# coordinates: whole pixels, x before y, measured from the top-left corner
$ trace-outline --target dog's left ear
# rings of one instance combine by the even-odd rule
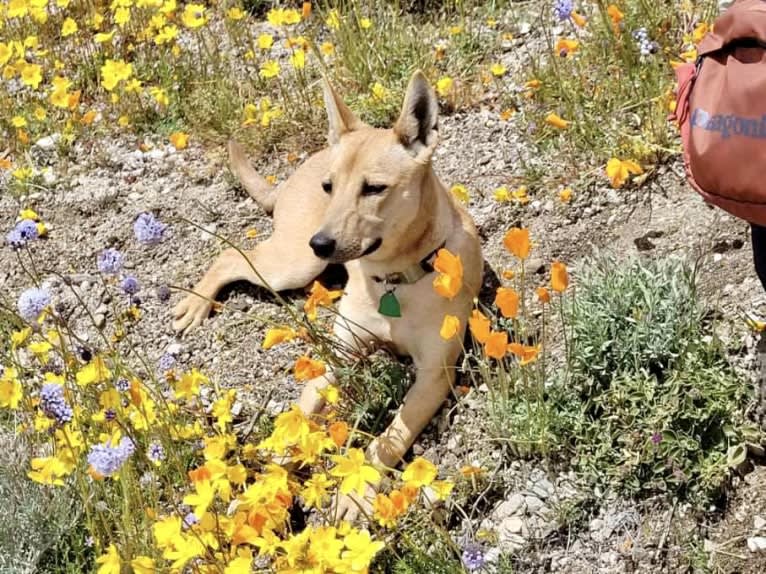
[[[335,91],[326,77],[323,82],[323,96],[328,118],[328,141],[330,145],[334,145],[338,143],[342,135],[348,132],[363,128],[365,125],[348,107]]]
[[[416,71],[410,79],[400,115],[393,129],[404,146],[420,161],[428,161],[435,148],[438,138],[437,128],[438,114],[438,104],[433,90],[425,76],[421,71]]]

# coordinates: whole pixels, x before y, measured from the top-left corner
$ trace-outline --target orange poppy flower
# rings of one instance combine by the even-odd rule
[[[619,9],[616,5],[612,4],[607,7],[607,13],[612,21],[615,25],[619,24],[624,18],[624,15]]]
[[[298,335],[294,330],[288,327],[276,327],[268,330],[265,335],[262,345],[262,349],[269,349],[277,345],[292,340]]]
[[[462,286],[463,272],[462,262],[459,255],[454,255],[448,249],[440,249],[434,262],[434,269],[441,274],[433,280],[433,286],[435,290],[439,295],[452,300],[459,292]]]
[[[551,113],[546,116],[545,121],[548,124],[556,128],[561,129],[566,129],[570,122],[564,119],[556,113]]]
[[[514,289],[510,288],[501,287],[496,290],[495,304],[500,310],[504,317],[513,319],[517,316],[519,308],[520,296]]]
[[[304,310],[309,320],[314,321],[317,317],[317,306],[330,306],[334,300],[342,296],[342,290],[335,290],[331,291],[326,289],[320,282],[314,281],[310,291],[309,297],[304,305]]]
[[[550,293],[546,287],[540,287],[536,289],[536,294],[540,302],[546,304],[550,302],[551,298]]]
[[[328,433],[335,444],[339,448],[345,444],[348,437],[349,431],[348,424],[342,421],[337,421],[328,426]]]
[[[556,54],[561,55],[566,55],[571,54],[575,52],[579,49],[579,43],[577,40],[566,38],[560,38],[557,42],[555,46],[555,50]]]
[[[485,473],[487,471],[483,468],[471,465],[467,465],[460,468],[459,471],[462,476],[466,477],[477,476]]]
[[[520,365],[524,366],[535,361],[541,349],[541,345],[533,346],[527,346],[520,343],[512,343],[507,346],[507,350],[520,359]]]
[[[506,355],[508,344],[508,336],[507,332],[504,331],[500,332],[492,332],[487,339],[485,346],[485,353],[488,357],[500,360]]]
[[[294,375],[297,381],[304,381],[318,377],[322,375],[326,372],[326,368],[324,362],[320,360],[315,360],[305,356],[297,358],[294,368]]]
[[[419,489],[410,483],[405,483],[400,489],[400,493],[409,504],[414,501],[418,498]],[[392,496],[393,498],[393,491]]]
[[[474,309],[471,316],[468,321],[470,330],[474,338],[480,343],[485,343],[490,335],[490,320],[482,313],[478,309]]]
[[[569,282],[568,272],[565,264],[560,262],[553,262],[551,268],[551,288],[555,291],[561,293],[567,289]]]
[[[576,12],[572,12],[572,16],[571,16],[573,21],[578,27],[582,28],[586,25],[587,21],[585,17]]]
[[[531,249],[530,238],[528,229],[522,228],[513,228],[508,231],[503,240],[504,246],[510,253],[523,260],[529,256]]]
[[[610,180],[613,188],[618,189],[622,187],[629,178],[631,174],[638,175],[642,174],[643,170],[639,164],[631,160],[621,160],[618,158],[611,158],[608,162],[606,168],[606,175]]]
[[[445,340],[449,340],[456,336],[459,331],[460,327],[460,322],[458,318],[452,315],[445,315],[440,332],[441,338]]]

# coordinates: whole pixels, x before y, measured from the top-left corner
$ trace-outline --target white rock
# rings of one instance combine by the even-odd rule
[[[518,493],[516,493],[500,504],[493,513],[497,520],[501,521],[511,516],[523,514],[527,509],[527,505],[524,496]]]
[[[526,540],[520,535],[505,531],[501,528],[499,532],[499,540],[498,540],[500,549],[504,552],[512,553],[522,548],[526,545]]]
[[[621,203],[621,199],[619,194],[618,194],[616,190],[612,189],[609,189],[606,194],[606,198],[608,202],[613,204],[617,204]]]
[[[171,355],[176,356],[180,355],[183,350],[183,344],[176,342],[175,343],[169,344],[166,348],[165,352]]]
[[[37,141],[34,145],[39,148],[45,150],[50,150],[54,148],[61,137],[59,133],[55,133],[48,136],[42,138]]]
[[[57,180],[57,178],[53,171],[48,169],[43,172],[42,178],[43,176],[43,181],[46,185],[51,186],[55,184]]]
[[[548,498],[553,494],[554,490],[554,486],[547,478],[543,478],[537,481],[530,489],[530,492],[535,495],[539,498],[544,500]]]
[[[529,514],[531,514],[538,511],[544,506],[544,502],[536,496],[532,496],[530,495],[525,497],[525,502],[527,506],[527,510]]]
[[[596,518],[590,521],[589,528],[590,532],[596,532],[603,529],[605,526],[605,521],[599,518]]]
[[[766,530],[766,519],[761,516],[755,516],[754,519],[754,529],[757,531]]]
[[[503,521],[500,527],[501,529],[513,534],[521,534],[524,529],[524,523],[522,519],[515,516],[513,516],[508,518]]]
[[[215,234],[217,230],[217,226],[214,222],[210,224],[204,225],[200,231],[200,235],[202,240],[207,240],[207,241],[215,239]]]
[[[747,539],[747,545],[749,550],[754,553],[766,553],[766,537],[759,536],[757,537],[752,537]]]

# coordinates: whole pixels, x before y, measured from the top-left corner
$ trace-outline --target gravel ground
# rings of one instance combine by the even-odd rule
[[[37,150],[53,166],[45,188],[18,202],[5,194],[0,199],[0,212],[7,214],[6,225],[21,205],[35,207],[50,226],[50,237],[33,245],[34,255],[57,299],[74,309],[75,295],[86,303],[98,323],[109,323],[123,302],[109,299],[95,271],[97,253],[111,245],[125,252],[129,268],[142,285],[143,316],[135,338],[142,341],[132,352],[144,355],[150,365],[170,351],[183,366],[199,366],[226,385],[244,389],[245,411],[266,403],[271,412],[280,412],[300,391],[288,371],[302,343],[291,343],[266,352],[259,347],[267,324],[285,316],[269,295],[242,284],[221,295],[226,308],[181,341],[170,329],[170,309],[181,293],[164,302],[156,295],[161,285],[192,287],[223,245],[211,232],[247,247],[246,230],[268,234],[271,220],[229,179],[221,151],[192,147],[181,152],[158,143],[148,152],[137,151],[137,141],[122,139],[77,144],[72,158],[64,163],[43,150]],[[576,277],[578,264],[595,250],[612,250],[621,256],[665,257],[683,254],[700,260],[703,296],[719,310],[734,342],[742,341],[741,310],[765,311],[766,298],[753,272],[746,225],[710,208],[678,180],[679,165],[666,167],[641,193],[596,187],[576,191],[572,204],[561,204],[555,190],[532,195],[528,206],[498,205],[491,191],[518,176],[518,161],[544,161],[529,156],[513,119],[502,123],[493,112],[479,110],[444,118],[441,129],[443,139],[434,163],[446,184],[463,183],[471,192],[470,208],[484,240],[486,259],[497,272],[511,263],[501,246],[504,232],[517,222],[530,227],[536,246],[530,268],[545,282],[550,260],[566,260]],[[587,494],[575,477],[519,460],[503,470],[486,501],[462,527],[465,532],[483,528],[496,531],[501,549],[516,551],[521,572],[648,572],[685,571],[690,548],[700,545],[710,531],[709,550],[728,536],[725,525],[735,520],[751,526],[758,509],[751,502],[766,497],[762,468],[740,482],[745,495],[735,495],[729,508],[715,509],[702,524],[682,508],[671,509],[651,501],[639,504],[606,496],[579,531],[562,530],[564,508]],[[413,449],[439,462],[448,472],[471,462],[491,467],[500,453],[476,448],[474,423],[483,398],[476,388],[454,409],[444,409]],[[139,246],[132,238],[132,221],[143,211],[151,211],[172,227],[165,241],[154,247]],[[0,249],[0,286],[12,301],[29,283],[10,249]],[[724,552],[749,557],[744,529],[740,545],[732,543],[713,555],[717,569],[724,572],[746,571]],[[260,160],[261,171],[283,178],[293,169],[284,157]],[[98,347],[98,334],[85,314],[72,317],[79,331]],[[746,369],[752,359],[753,341],[747,340],[741,362]],[[303,293],[289,293],[289,300],[300,305]]]

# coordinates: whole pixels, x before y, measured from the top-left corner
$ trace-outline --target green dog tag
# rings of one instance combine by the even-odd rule
[[[393,291],[387,291],[381,296],[378,310],[380,314],[389,317],[401,317],[401,309],[400,304]]]

